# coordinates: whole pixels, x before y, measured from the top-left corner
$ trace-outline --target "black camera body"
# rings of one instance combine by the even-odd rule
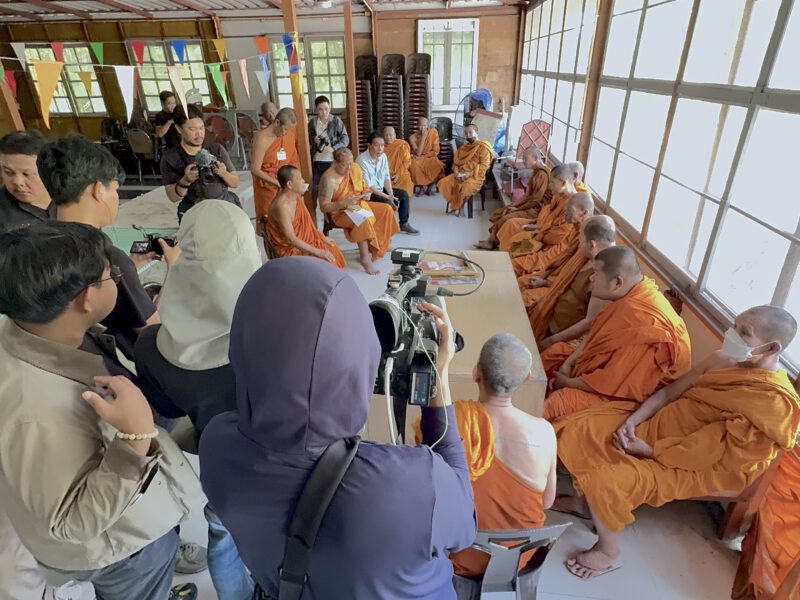
[[[151,252],[155,253],[158,256],[162,256],[163,252],[162,248],[158,241],[159,239],[163,239],[170,247],[174,247],[178,243],[174,237],[168,237],[160,236],[156,234],[148,233],[141,228],[134,225],[133,227],[144,234],[146,239],[138,241],[134,241],[129,252],[132,254],[147,254]]]
[[[213,168],[218,162],[214,156],[203,147],[195,156],[194,163],[198,171],[198,181],[204,185],[209,185],[214,183],[217,181],[218,177]]]

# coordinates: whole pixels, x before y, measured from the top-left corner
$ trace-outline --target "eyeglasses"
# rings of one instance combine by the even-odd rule
[[[122,278],[122,273],[118,266],[111,266],[109,270],[111,276],[106,278],[101,279],[97,282],[98,284],[108,280],[112,280],[115,284],[119,284]]]

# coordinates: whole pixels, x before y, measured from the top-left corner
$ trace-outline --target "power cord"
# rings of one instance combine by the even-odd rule
[[[479,284],[473,289],[467,292],[451,292],[448,296],[452,295],[454,297],[462,297],[471,295],[477,292],[483,285],[486,279],[486,273],[484,268],[480,264],[465,256],[453,254],[447,252],[436,251],[430,253],[432,254],[446,256],[462,260],[476,267],[481,272],[481,278]]]

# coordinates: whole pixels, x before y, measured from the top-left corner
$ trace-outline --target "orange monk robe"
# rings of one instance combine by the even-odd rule
[[[531,232],[529,232],[523,229],[525,225],[535,222],[535,219],[530,219],[523,217],[512,217],[504,222],[498,230],[496,236],[498,240],[498,248],[502,251],[509,252],[512,246],[515,242],[532,236]],[[525,234],[523,237],[521,234]]]
[[[398,139],[391,144],[385,144],[384,151],[388,160],[389,170],[392,177],[397,177],[397,180],[393,182],[393,189],[403,189],[411,197],[413,194],[413,184],[410,173],[411,157],[411,150],[409,145],[405,140]]]
[[[753,523],[742,544],[742,554],[732,593],[733,600],[772,600],[778,590],[800,558],[800,448],[796,448],[791,452],[783,454]],[[794,590],[795,595],[786,598],[800,598],[800,586]]]
[[[359,226],[355,226],[350,218],[346,215],[346,211],[339,211],[331,214],[331,219],[336,226],[344,229],[346,239],[353,243],[368,241],[372,258],[376,260],[382,258],[389,249],[392,236],[400,231],[399,227],[393,208],[387,204],[374,202],[362,201],[361,207],[372,212],[374,216],[369,218]],[[349,196],[359,195],[369,190],[367,186],[360,166],[354,163],[349,174],[344,178],[332,197],[332,202],[338,202]]]
[[[515,256],[512,251],[512,265],[517,276],[536,273],[561,266],[578,250],[580,224],[563,222],[544,231],[537,231],[532,240],[533,244],[541,246],[536,251]]]
[[[412,158],[410,168],[410,173],[414,185],[426,186],[438,181],[444,173],[445,165],[438,157],[440,150],[440,141],[438,129],[430,128],[426,137],[421,155],[417,156],[412,153]],[[418,139],[416,132],[414,139]]]
[[[536,234],[542,235],[548,228],[563,224],[566,206],[572,194],[558,194],[552,197],[549,202],[543,205],[534,221],[516,218],[509,219],[498,232],[500,250],[512,253],[523,254],[532,247],[539,249],[538,244],[533,244]],[[525,231],[523,227],[532,222],[537,226],[536,232]]]
[[[294,234],[302,241],[316,248],[327,250],[333,255],[334,259],[333,263],[340,268],[345,268],[346,261],[338,245],[329,243],[323,234],[316,227],[301,196],[297,196],[293,224]],[[307,256],[308,254],[290,243],[276,217],[275,203],[271,207],[268,223],[268,232],[270,241],[279,257],[292,256]]]
[[[291,165],[300,168],[299,156],[296,147],[296,139],[295,132],[291,131],[285,135],[277,138],[266,150],[261,166],[261,170],[273,179],[277,179],[277,171],[284,165]],[[279,192],[279,187],[270,184],[258,178],[254,178],[254,200],[256,217],[269,214],[270,205]],[[279,160],[279,154],[283,159]]]
[[[550,200],[549,179],[550,169],[544,165],[536,165],[527,186],[523,201],[516,210],[511,210],[509,205],[496,210],[489,219],[493,224],[490,228],[490,235],[496,237],[498,232],[507,221],[513,219],[527,219],[533,222],[537,217],[542,206]]]
[[[645,278],[624,297],[611,303],[594,318],[583,349],[573,365],[571,377],[579,378],[597,393],[591,393],[573,388],[562,388],[549,395],[545,400],[543,416],[551,421],[584,409],[603,400],[623,399],[643,402],[658,389],[673,381],[691,368],[691,349],[687,328],[682,318],[678,315],[652,279]],[[542,361],[548,365],[547,374],[550,378],[562,363],[549,360],[549,354],[563,355],[565,349],[562,344],[555,344],[542,353]]]
[[[590,277],[593,270],[585,268],[588,258],[578,249],[570,259],[548,276],[546,286],[533,289],[523,289],[523,296],[534,335],[537,340],[542,339],[547,335],[548,330],[555,334],[575,324],[585,317],[590,296]]]
[[[633,511],[641,505],[660,506],[668,502],[742,490],[758,477],[781,450],[793,447],[800,423],[800,401],[785,373],[735,367],[707,372],[677,400],[669,404],[636,428],[636,435],[653,448],[654,456],[650,459],[637,458],[617,451],[611,444],[612,435],[639,405],[635,402],[621,401],[602,403],[554,423],[558,439],[558,456],[572,476],[577,490],[584,495],[602,524],[615,533],[634,521]]]
[[[454,173],[443,178],[437,184],[439,190],[454,212],[461,209],[468,198],[480,190],[484,183],[486,172],[490,166],[493,158],[491,145],[482,139],[475,142],[464,144],[457,152],[453,162],[453,172],[469,173],[469,177],[461,182],[456,180]]]

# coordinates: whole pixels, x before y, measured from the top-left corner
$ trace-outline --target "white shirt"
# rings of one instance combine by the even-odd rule
[[[361,167],[368,186],[382,190],[384,189],[386,179],[391,178],[389,169],[388,160],[384,152],[377,159],[373,159],[367,150],[359,155],[356,161]]]

